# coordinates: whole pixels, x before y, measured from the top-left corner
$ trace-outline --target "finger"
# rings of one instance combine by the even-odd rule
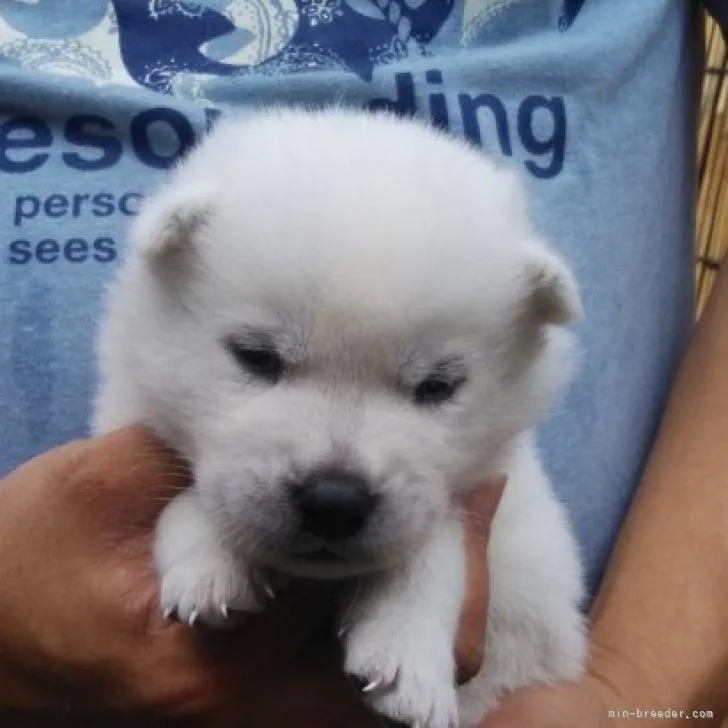
[[[532,686],[518,690],[507,697],[492,711],[482,723],[479,728],[581,728],[585,726],[589,728],[600,728],[609,724],[608,711],[597,690],[593,688],[587,679],[577,683],[561,683],[551,686]]]
[[[492,480],[467,495],[463,501],[465,516],[466,581],[467,585],[465,598],[461,611],[455,646],[458,685],[467,682],[479,672],[484,658],[485,637],[489,596],[489,577],[487,559],[487,543],[493,518],[502,497],[507,478],[503,476]]]
[[[163,443],[142,426],[131,426],[88,441],[87,446],[68,466],[75,483],[77,497],[85,498],[87,505],[111,516],[116,523],[146,528],[153,525],[162,509],[170,500],[189,486],[192,478],[190,466]]]
[[[482,544],[487,542],[492,521],[502,497],[507,481],[507,476],[501,475],[491,479],[464,495],[461,499],[463,511],[465,515],[466,531],[467,536],[478,541]]]

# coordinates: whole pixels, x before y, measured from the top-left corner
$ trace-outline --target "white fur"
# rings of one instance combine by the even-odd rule
[[[112,291],[100,347],[103,380],[94,426],[101,433],[135,421],[147,424],[190,459],[196,484],[167,508],[159,524],[155,554],[162,581],[163,607],[220,625],[226,607],[253,611],[263,605],[250,579],[259,568],[325,578],[359,575],[361,587],[345,618],[347,671],[394,684],[367,694],[379,712],[428,728],[472,725],[504,692],[525,684],[577,677],[585,659],[580,568],[571,531],[539,462],[530,431],[546,411],[568,374],[572,338],[563,326],[580,315],[579,295],[569,269],[532,230],[520,180],[476,151],[417,122],[341,110],[273,111],[221,123],[145,206],[133,229],[130,254]],[[494,522],[489,550],[492,588],[484,669],[466,688],[454,690],[452,646],[465,583],[458,493],[500,471],[510,475],[507,490]],[[341,549],[337,568],[306,561],[306,551],[321,546],[300,535],[284,483],[333,462],[365,474],[379,494],[381,504],[363,534]],[[237,363],[223,343],[229,336],[258,337],[262,330],[291,363],[291,373],[275,385],[255,378]],[[411,391],[441,358],[452,357],[467,379],[451,402],[432,407],[414,404]]]

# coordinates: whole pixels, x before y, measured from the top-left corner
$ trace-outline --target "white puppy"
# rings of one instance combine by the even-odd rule
[[[544,475],[530,433],[567,376],[571,338],[564,326],[580,315],[579,297],[568,267],[534,234],[516,175],[497,167],[477,150],[411,120],[339,110],[319,112],[275,111],[221,123],[148,201],[136,222],[127,260],[113,289],[100,347],[103,382],[94,425],[99,433],[133,422],[145,423],[190,459],[195,485],[168,505],[158,525],[155,554],[164,609],[189,622],[223,623],[229,610],[260,610],[260,571],[324,578],[358,577],[360,587],[342,619],[347,671],[370,682],[366,696],[380,713],[425,728],[470,725],[505,692],[528,683],[578,676],[585,656],[580,567],[567,520]],[[466,688],[455,691],[453,641],[465,585],[459,493],[500,472],[510,476],[489,545],[492,588],[484,669]]]

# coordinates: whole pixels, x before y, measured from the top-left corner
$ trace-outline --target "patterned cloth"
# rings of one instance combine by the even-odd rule
[[[35,454],[86,432],[95,380],[92,345],[104,286],[123,254],[125,229],[143,194],[221,114],[271,103],[343,103],[419,115],[501,157],[524,173],[533,194],[535,219],[574,265],[583,287],[587,320],[579,329],[584,351],[580,375],[541,434],[548,467],[575,521],[594,589],[649,448],[674,369],[690,331],[694,117],[699,66],[699,25],[694,4],[664,0],[206,0],[0,0],[0,221],[0,475]]]

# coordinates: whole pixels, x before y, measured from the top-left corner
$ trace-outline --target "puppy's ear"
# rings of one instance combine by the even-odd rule
[[[564,325],[581,320],[583,316],[583,310],[576,280],[565,262],[558,256],[540,244],[533,246],[526,265],[524,311],[527,322],[538,327],[545,325]]]
[[[192,248],[197,235],[207,222],[212,211],[213,193],[203,186],[190,187],[186,186],[181,188],[170,187],[163,189],[146,201],[132,229],[132,239],[134,244],[144,257],[153,260],[165,258],[174,253],[179,253]]]

